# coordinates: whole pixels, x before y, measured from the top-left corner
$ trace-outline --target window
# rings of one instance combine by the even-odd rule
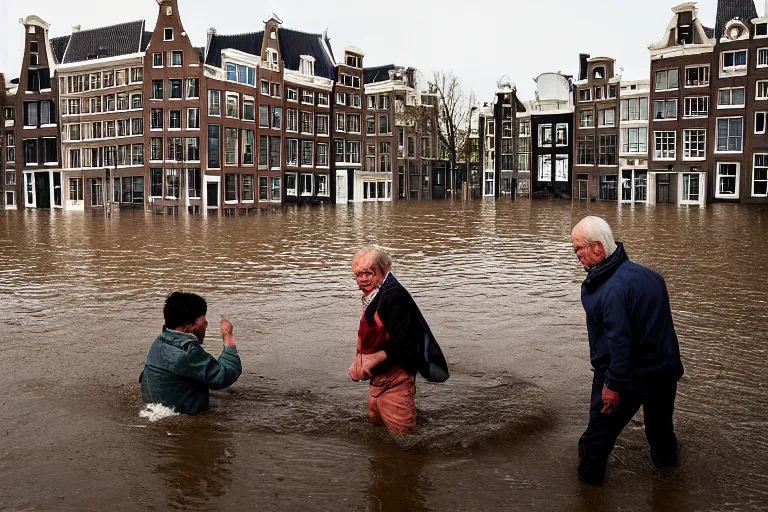
[[[329,106],[329,94],[327,93],[317,93],[317,105],[326,107]]]
[[[761,154],[754,154],[753,159],[753,169],[752,192],[752,196],[760,197],[764,197],[768,196],[768,154],[763,153]]]
[[[38,158],[37,139],[30,139],[22,141],[23,155],[23,165],[38,165]]]
[[[311,167],[313,164],[313,159],[314,145],[312,141],[302,141],[302,150],[301,165]]]
[[[346,141],[345,163],[360,163],[360,141]]]
[[[298,166],[298,139],[286,139],[286,165],[291,166]]]
[[[238,175],[234,174],[225,174],[224,179],[224,200],[228,202],[236,202],[238,198],[237,197],[237,185]]]
[[[346,129],[345,122],[345,114],[343,113],[336,113],[336,131],[338,132],[342,132]]]
[[[52,101],[40,101],[40,125],[44,126],[52,124],[55,124],[54,106]]]
[[[187,137],[186,140],[186,160],[193,162],[199,162],[200,160],[199,137]]]
[[[387,142],[382,142],[379,146],[380,172],[391,172],[391,143]]]
[[[242,201],[254,202],[254,176],[249,174],[242,176]]]
[[[676,131],[658,131],[654,133],[654,160],[674,160],[676,157]]]
[[[709,97],[705,96],[700,97],[686,97],[684,100],[684,118],[706,117],[708,116],[709,104]]]
[[[171,198],[178,198],[180,190],[179,183],[180,183],[179,176],[179,169],[166,169],[165,181],[166,187],[166,197]]]
[[[259,127],[269,128],[269,107],[264,105],[259,105]]]
[[[648,98],[643,97],[641,98],[634,98],[621,100],[620,109],[621,107],[621,121],[631,121],[648,120]]]
[[[658,100],[654,101],[654,120],[672,120],[677,118],[677,99],[667,99],[665,100]]]
[[[755,36],[756,38],[768,36],[768,24],[766,23],[757,23],[753,26],[755,27]]]
[[[172,54],[172,63],[171,65],[175,67],[181,67],[183,64],[183,52],[179,51],[173,51]]]
[[[311,196],[313,193],[313,174],[301,174],[300,178],[301,178],[300,182],[301,186],[301,194],[305,196]]]
[[[321,174],[316,176],[317,188],[317,196],[329,197],[328,174]]]
[[[346,105],[346,94],[344,93],[337,93],[337,97],[336,101],[337,105]]]
[[[153,67],[158,68],[164,67],[163,66],[163,54],[161,53],[153,53]]]
[[[768,118],[768,112],[756,112],[755,117],[755,123],[754,134],[766,134],[766,122]]]
[[[162,130],[164,125],[163,114],[163,109],[156,109],[154,108],[150,110],[150,130]]]
[[[136,166],[137,165],[144,165],[144,144],[134,144],[132,147],[132,165]]]
[[[580,111],[580,128],[594,128],[594,115],[592,111]]]
[[[137,67],[135,68],[131,68],[131,83],[139,83],[143,82],[143,68],[141,67]]]
[[[306,90],[302,90],[302,103],[313,105],[314,103],[314,92]]]
[[[328,167],[328,143],[317,143],[317,167]]]
[[[152,100],[163,100],[164,98],[163,84],[163,80],[152,80]]]
[[[376,107],[376,97],[372,95],[368,95],[370,96],[366,96],[367,100],[367,109],[375,109]]]
[[[316,115],[315,120],[316,118],[316,135],[329,135],[329,119],[328,115]]]
[[[263,177],[259,177],[259,194],[258,201],[269,201],[269,181],[268,177]]]
[[[552,146],[553,129],[551,125],[539,125],[539,138],[538,143],[539,147],[545,147]]]
[[[272,129],[282,129],[282,111],[281,107],[273,107],[272,114]]]
[[[273,169],[279,169],[281,165],[281,137],[270,137],[270,167]]]
[[[251,130],[244,130],[244,146],[243,161],[243,165],[252,166],[254,163],[254,145],[255,141],[254,132]]]
[[[616,150],[616,135],[612,134],[603,134],[599,136],[599,165],[613,166],[617,165]]]
[[[547,154],[548,155],[539,155],[538,160],[538,182],[550,182],[552,178],[552,156]]]
[[[756,67],[759,68],[768,67],[768,48],[759,48],[757,51],[757,63]]]
[[[739,198],[739,163],[717,163],[716,198]]]
[[[747,61],[747,50],[737,50],[731,51],[721,52],[721,69],[723,73],[732,73],[746,71]]]
[[[734,88],[720,89],[718,97],[718,108],[739,108],[744,106],[745,102],[745,90],[742,86],[738,88]]]
[[[335,162],[344,162],[344,140],[335,139],[334,142],[334,158]]]
[[[556,145],[559,147],[568,145],[568,124],[557,124],[556,129]]]
[[[718,152],[741,152],[743,139],[743,118],[727,118],[717,120],[717,138],[718,136],[717,149]]]
[[[683,158],[687,160],[690,159],[704,159],[706,155],[706,130],[702,129],[687,129],[683,131],[684,139],[684,151]]]
[[[307,134],[313,134],[313,116],[311,112],[305,112],[301,111],[301,132]]]
[[[199,199],[201,196],[201,170],[198,168],[189,168],[187,173],[188,179],[187,178],[188,198],[191,199]]]
[[[756,99],[761,100],[768,99],[768,80],[758,80],[756,83]]]
[[[233,63],[226,63],[226,67],[227,79],[229,81],[237,82],[237,65]]]
[[[591,101],[591,89],[582,89],[580,90],[579,91],[579,101],[582,102],[586,102]]]
[[[281,196],[281,177],[272,177],[272,201],[279,201]]]
[[[379,109],[384,110],[388,110],[389,106],[389,96],[385,95],[381,95],[377,98],[379,98]]]
[[[191,108],[187,109],[187,118],[187,129],[199,129],[200,125],[199,108]]]
[[[655,91],[673,90],[678,88],[678,69],[672,69],[668,70],[655,71]]]
[[[150,161],[163,161],[163,137],[152,137],[150,140]]]
[[[182,83],[182,79],[170,79],[170,84],[169,99],[182,99],[183,90]]]
[[[686,67],[685,74],[686,72],[686,87],[696,87],[709,85],[709,66],[697,66],[693,67]]]
[[[259,142],[259,156],[258,165],[260,169],[264,169],[268,167],[269,145],[269,140],[268,136],[264,135],[260,135]]]
[[[237,165],[238,161],[237,157],[238,153],[238,136],[239,138],[238,130],[233,128],[225,128],[226,145],[225,164],[228,165]]]
[[[151,197],[161,197],[163,189],[163,177],[161,168],[150,168],[150,193]]]
[[[191,79],[187,79],[187,98],[190,99],[195,98],[199,98],[199,78],[193,78]]]
[[[214,90],[208,90],[208,114],[212,116],[221,116],[220,101],[220,91]]]
[[[683,201],[687,203],[698,203],[700,199],[700,178],[699,174],[689,173],[683,173]]]
[[[358,56],[348,54],[346,55],[346,59],[345,61],[347,66],[357,68],[362,68],[362,58]]]
[[[276,83],[271,83],[271,96],[275,98],[281,98],[281,88],[280,84]]]
[[[130,96],[131,102],[131,109],[136,110],[141,110],[143,107],[143,101],[142,94],[133,94]]]
[[[39,125],[38,110],[38,102],[24,102],[23,107],[23,127],[36,127]]]
[[[389,118],[388,115],[380,115],[380,122],[379,131],[380,135],[390,134]]]
[[[101,206],[103,200],[102,193],[103,195],[102,184],[102,178],[94,178],[90,180],[91,186],[91,206]]]
[[[642,154],[647,153],[647,128],[635,128],[623,129],[621,130],[622,144],[622,153],[637,153]]]
[[[239,100],[239,96],[235,94],[230,94],[228,93],[226,97],[226,117],[239,118],[239,106],[238,104]]]
[[[594,150],[595,136],[593,135],[579,134],[578,153],[578,165],[594,165],[595,162],[594,157]]]
[[[347,114],[347,132],[352,133],[360,133],[361,130],[360,125],[360,114]]]
[[[618,199],[617,192],[618,175],[600,175],[600,182],[599,199],[607,201],[615,201]]]
[[[39,62],[38,56],[39,52],[39,45],[37,41],[30,41],[30,66],[37,66]]]
[[[287,100],[290,101],[298,101],[298,89],[294,87],[287,87],[286,90]],[[266,184],[265,187],[266,189]]]
[[[255,121],[255,104],[254,100],[250,99],[244,99],[243,104],[243,119],[249,121]]]
[[[611,126],[615,126],[615,111],[614,107],[609,109],[599,110],[598,113],[598,127]]]
[[[287,109],[286,114],[286,131],[294,132],[298,132],[298,111],[294,109]]]
[[[220,168],[220,125],[208,125],[208,168]]]
[[[173,130],[177,130],[181,129],[182,125],[181,116],[181,110],[169,110],[169,129]]]
[[[69,201],[83,201],[82,179],[80,178],[69,178]]]
[[[603,98],[603,91],[604,91],[603,87],[595,87],[594,90],[594,98],[597,102],[597,100],[602,100]]]
[[[289,173],[285,175],[286,185],[286,194],[289,196],[297,196],[296,190],[297,192],[296,178],[297,178],[295,173]]]

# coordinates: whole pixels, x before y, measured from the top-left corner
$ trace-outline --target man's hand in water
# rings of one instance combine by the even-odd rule
[[[220,322],[220,328],[223,339],[224,346],[228,348],[232,348],[236,347],[235,338],[233,332],[233,325],[226,317],[222,316]]]

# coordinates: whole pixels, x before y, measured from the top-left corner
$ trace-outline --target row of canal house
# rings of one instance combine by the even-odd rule
[[[0,74],[0,127],[2,138],[3,202],[4,208],[121,209],[146,209],[169,214],[245,214],[275,204],[436,199],[445,195],[445,166],[437,158],[437,119],[436,96],[418,91],[416,69],[393,65],[365,69],[363,51],[348,46],[342,60],[336,61],[327,35],[291,30],[274,14],[254,33],[228,35],[209,29],[204,47],[195,47],[183,26],[176,0],[158,0],[159,10],[155,27],[150,31],[143,20],[89,30],[73,27],[71,35],[49,39],[49,25],[36,15],[22,20],[25,34],[25,55],[19,78],[7,86]]]
[[[471,180],[475,195],[490,196],[509,194],[571,198],[575,200],[657,204],[704,205],[713,202],[768,203],[768,17],[758,17],[753,0],[719,0],[714,29],[701,24],[695,3],[685,3],[672,8],[673,15],[661,39],[650,45],[650,80],[626,81],[617,71],[614,58],[580,55],[578,78],[558,73],[544,73],[537,78],[536,100],[519,102],[514,86],[507,85],[498,90],[493,102],[480,106],[470,129],[471,154],[470,175],[482,174],[482,179]]]

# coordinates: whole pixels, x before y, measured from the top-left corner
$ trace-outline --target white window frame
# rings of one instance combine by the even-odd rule
[[[676,144],[676,131],[665,131],[662,130],[658,131],[653,131],[653,161],[675,161],[677,157]],[[670,134],[671,132],[673,135],[673,152],[672,156],[662,157],[657,155],[657,138],[666,134]]]
[[[613,108],[602,109],[598,111],[598,122],[597,124],[598,128],[607,127],[616,127],[616,109],[612,107]],[[614,112],[613,113],[613,122],[610,124],[607,123],[606,118],[606,113],[610,111]]]
[[[683,161],[702,161],[706,159],[707,152],[706,147],[706,137],[707,129],[702,128],[683,129],[683,148],[684,146],[683,157]],[[701,156],[691,156],[690,154],[693,147],[688,137],[694,133],[701,134],[702,132],[704,136],[703,141],[703,147],[698,147],[700,140],[696,137],[697,151],[701,153]]]
[[[717,94],[717,109],[738,109],[745,108],[746,100],[746,87],[727,87],[718,89]],[[743,90],[744,103],[740,104],[733,104],[734,99],[734,91]],[[721,93],[724,91],[729,91],[730,103],[726,104],[721,104],[720,101]]]
[[[174,29],[170,27],[167,27],[163,29],[163,41],[174,41]],[[170,38],[168,38],[168,34],[170,30]]]
[[[298,102],[298,88],[288,86],[290,87],[286,87],[286,97],[287,101],[296,102]]]
[[[755,100],[768,100],[768,80],[757,80],[755,84]],[[763,89],[763,94],[761,97],[760,93],[761,85]]]
[[[580,89],[579,92],[579,102],[582,103],[591,102],[592,100],[592,93],[591,88],[586,88],[588,89]]]
[[[677,98],[660,98],[653,101],[653,121],[657,122],[668,121],[673,121],[678,119],[679,113],[679,103]],[[659,102],[664,102],[664,107],[662,111],[664,116],[660,118],[656,118],[655,113],[656,112],[655,105]],[[667,107],[667,103],[674,103],[675,107],[675,117],[666,117]]]
[[[653,77],[654,84],[653,82],[654,91],[657,92],[671,91],[678,90],[680,85],[680,77],[679,68],[670,68],[668,69],[664,69],[656,70]],[[677,71],[678,76],[677,83],[677,87],[669,87],[669,71]],[[658,83],[656,78],[657,74],[662,72],[666,73],[666,79],[665,88],[658,88]]]
[[[756,65],[756,69],[764,68],[768,67],[768,47],[757,48]],[[764,64],[760,64],[761,58],[761,53],[764,58]]]
[[[733,76],[745,75],[747,72],[749,57],[748,49],[740,49],[736,50],[721,51],[719,59],[720,67],[720,77]],[[725,55],[730,54],[736,54],[744,51],[745,55],[745,65],[736,65],[725,68]]]
[[[648,151],[648,129],[644,126],[635,127],[621,128],[620,139],[621,149],[619,154],[632,155],[645,155]],[[624,152],[624,145],[626,138],[629,138],[629,132],[634,130],[637,131],[638,151],[634,152],[631,151],[631,144],[628,144],[628,150]],[[645,131],[644,136],[644,143],[641,135],[643,130]],[[643,146],[646,147],[644,151],[642,150]]]
[[[298,179],[298,173],[294,172],[285,173],[286,183],[285,181],[286,191],[285,190],[286,196],[290,196],[297,197]],[[294,188],[288,188],[288,177],[292,177],[294,181]]]
[[[755,112],[755,120],[753,134],[766,134],[768,129],[765,124],[768,124],[768,112],[764,111]],[[758,131],[757,126],[757,121],[761,116],[763,119],[763,127],[762,131]]]
[[[304,181],[308,176],[309,180],[309,191],[306,190],[306,187],[301,187],[305,189],[302,191],[301,196],[312,196],[314,193],[314,175],[311,173],[300,173],[300,178],[302,181],[302,185],[305,185]]]
[[[686,119],[707,118],[709,115],[710,107],[709,96],[690,96],[684,98],[684,107],[683,118]],[[703,114],[699,108],[699,102],[703,102],[706,106],[706,113]],[[696,115],[692,115],[693,107],[694,101],[696,104]]]
[[[716,119],[715,128],[715,139],[714,146],[716,154],[739,154],[743,153],[744,147],[744,137],[745,133],[744,124],[744,118],[741,116],[734,116],[732,117],[720,117]],[[722,151],[718,149],[719,139],[719,122],[722,120],[727,120],[729,121],[735,119],[742,119],[741,148],[738,150],[732,151],[726,150],[722,150]],[[727,139],[731,137],[729,132]]]
[[[685,88],[696,88],[709,87],[711,80],[711,70],[709,64],[705,65],[693,65],[685,67]],[[706,83],[699,83],[695,85],[688,85],[688,69],[706,69],[707,77]]]
[[[768,153],[753,153],[751,184],[752,182],[751,193],[752,197],[768,197]],[[755,171],[757,167],[756,160],[756,156],[764,156],[766,159],[765,165],[758,166],[762,169],[766,169],[766,180],[759,180],[762,181],[766,181],[766,194],[755,194],[756,173]]]
[[[715,196],[716,198],[731,199],[738,199],[740,192],[740,162],[717,162],[716,167]],[[731,194],[725,194],[720,192],[721,168],[722,165],[736,165],[735,188],[735,193]]]

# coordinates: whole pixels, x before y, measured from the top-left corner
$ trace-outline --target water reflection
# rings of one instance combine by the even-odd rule
[[[368,498],[368,506],[366,510],[370,512],[422,512],[428,510],[426,496],[433,490],[431,481],[421,474],[427,461],[423,455],[408,452],[404,453],[396,448],[376,442],[369,460],[370,486],[367,492]]]

